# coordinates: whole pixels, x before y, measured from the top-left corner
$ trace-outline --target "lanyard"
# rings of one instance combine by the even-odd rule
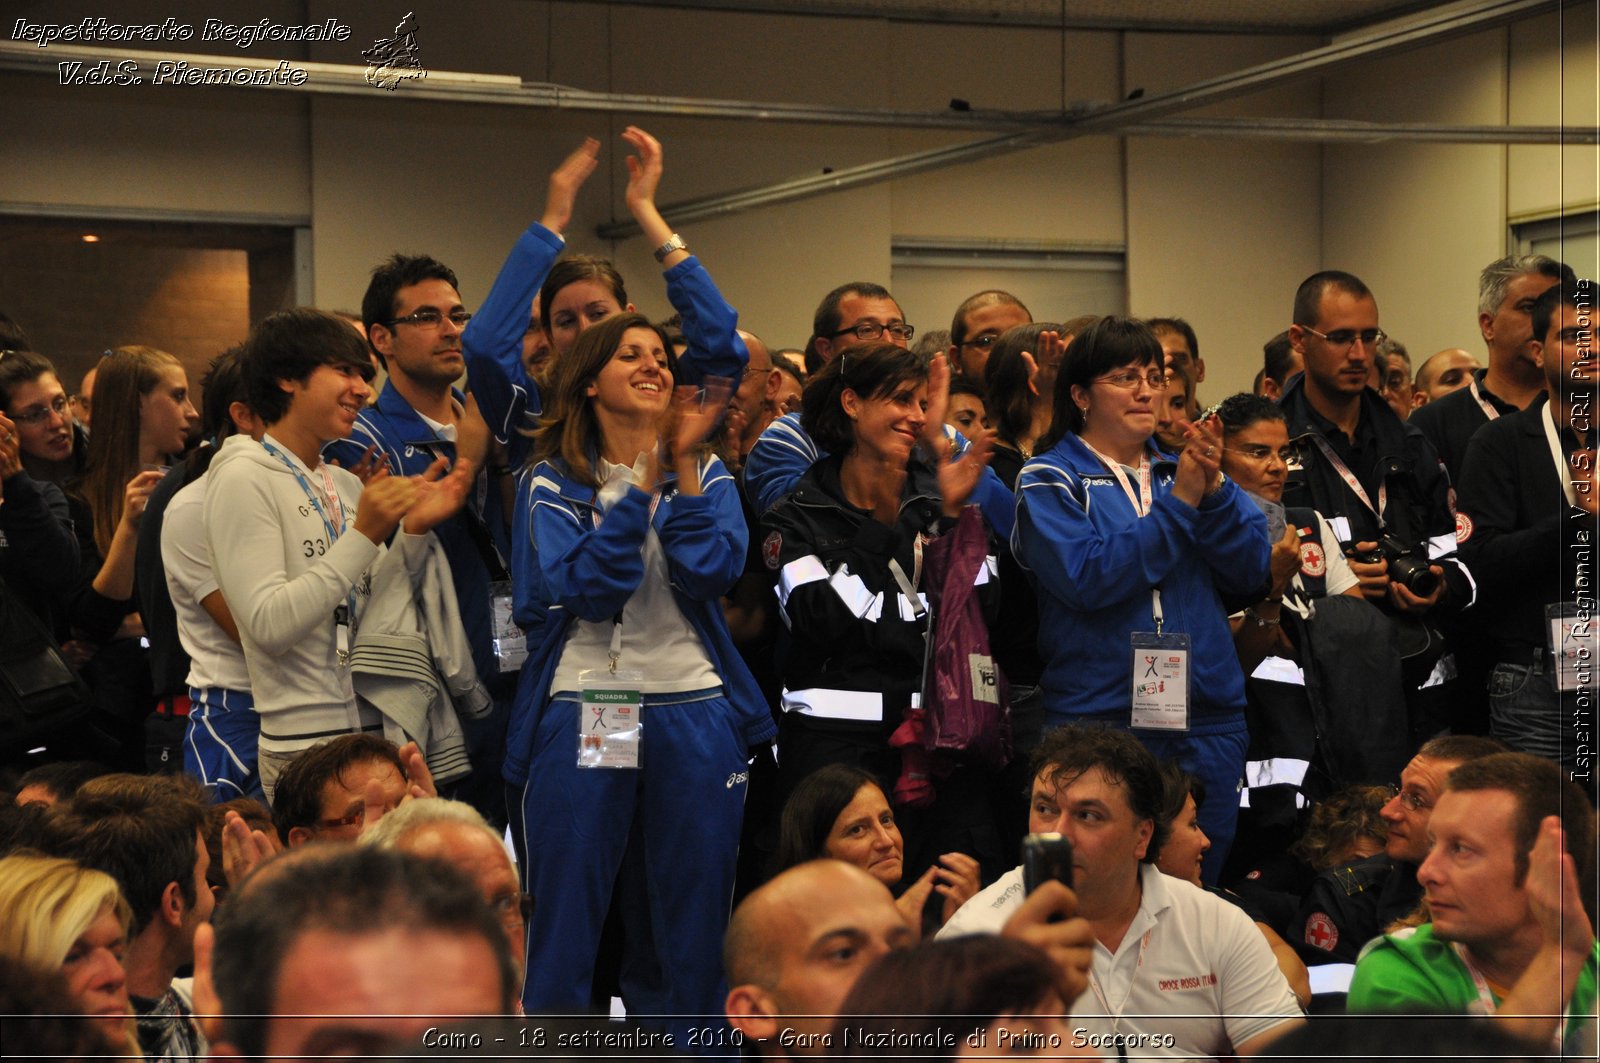
[[[1374,506],[1369,496],[1359,481],[1340,458],[1327,441],[1319,434],[1312,432],[1310,438],[1346,485],[1367,508],[1377,517],[1380,529],[1385,526],[1384,513],[1387,503],[1387,489],[1386,480],[1379,483],[1378,504]]]
[[[1571,471],[1564,449],[1560,441],[1551,410],[1551,402],[1547,401],[1542,410],[1542,420],[1545,434],[1568,506],[1577,506],[1577,496],[1572,480]]]
[[[321,475],[325,492],[322,498],[326,500],[326,508],[311,484],[302,473],[296,462],[273,444],[263,439],[261,445],[288,468],[320,517],[329,536],[330,544],[341,535],[345,525],[345,517],[343,505],[325,465],[319,463],[318,470]]]
[[[1152,468],[1148,452],[1142,453],[1137,471],[1139,490],[1136,494],[1122,465],[1099,451],[1084,440],[1085,445],[1103,463],[1114,476],[1133,506],[1137,516],[1142,517],[1147,514],[1152,504]]]
[[[1471,960],[1464,946],[1459,942],[1452,942],[1452,947],[1471,978],[1478,996],[1477,1004],[1468,1006],[1470,1010],[1476,1010],[1487,1017],[1497,1014],[1498,1004],[1482,973]],[[1564,1015],[1552,1038],[1552,1047],[1557,1053],[1561,1052],[1563,1045],[1563,1033],[1566,1022]]]
[[[1490,421],[1498,419],[1501,415],[1496,408],[1484,398],[1479,388],[1478,382],[1475,376],[1469,381],[1468,386],[1473,398]]]
[[[276,446],[263,438],[260,445],[284,464],[293,475],[323,523],[329,537],[330,549],[344,529],[346,522],[342,500],[339,496],[325,465],[320,462],[318,467],[326,492],[328,506],[326,511],[311,484],[301,472],[296,462]],[[345,617],[341,620],[336,609],[336,623],[346,623],[353,633],[357,611],[356,604],[357,598],[355,586],[352,586],[347,596]],[[348,660],[348,651],[341,651],[341,664]],[[328,510],[334,511],[331,519]]]
[[[1132,995],[1136,978],[1141,967],[1153,931],[1153,927],[1141,937],[1139,949],[1134,970],[1129,980],[1127,990],[1119,1007],[1113,1012],[1108,999],[1092,971],[1089,976],[1089,987],[1111,1020],[1112,1033],[1116,1033],[1127,1004]],[[1119,1058],[1126,1058],[1125,1052],[1122,1048],[1119,1041]]]

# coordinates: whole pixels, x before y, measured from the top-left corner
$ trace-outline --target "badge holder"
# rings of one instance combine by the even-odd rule
[[[337,662],[342,666],[348,666],[351,661],[351,613],[348,605],[342,604],[335,609],[334,617],[335,621],[335,646]]]
[[[1152,590],[1152,609],[1156,630],[1152,632],[1132,632],[1131,637],[1132,672],[1130,725],[1136,729],[1175,731],[1183,732],[1189,729],[1190,677],[1190,638],[1186,632],[1164,633],[1159,590]]]
[[[610,663],[607,668],[581,670],[579,676],[581,700],[578,709],[578,735],[577,766],[581,768],[636,769],[641,766],[642,738],[642,675],[618,667],[621,653],[621,616],[614,623],[609,653]]]
[[[1577,603],[1562,602],[1546,605],[1545,612],[1550,673],[1555,689],[1565,692],[1592,688],[1595,684],[1597,641],[1592,611],[1581,612]]]
[[[518,672],[528,655],[525,634],[513,618],[513,601],[512,584],[508,581],[498,581],[490,583],[491,625],[492,643],[500,674]]]

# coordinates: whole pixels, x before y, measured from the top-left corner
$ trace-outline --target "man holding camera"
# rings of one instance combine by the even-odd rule
[[[1047,732],[1036,751],[1028,830],[1062,835],[1070,844],[1071,872],[1080,915],[1095,935],[1088,990],[1072,1006],[1074,1042],[1123,1058],[1252,1056],[1296,1023],[1301,1011],[1265,940],[1241,909],[1191,883],[1159,873],[1153,861],[1169,825],[1160,820],[1163,788],[1158,762],[1139,740],[1124,730],[1071,724]],[[940,938],[999,930],[1026,898],[1021,866],[966,902],[939,933]]]
[[[1305,279],[1296,293],[1289,340],[1304,362],[1305,372],[1286,387],[1280,400],[1300,458],[1290,469],[1283,504],[1313,507],[1328,518],[1367,599],[1398,620],[1397,641],[1406,657],[1407,701],[1411,707],[1413,737],[1419,741],[1443,728],[1442,713],[1425,707],[1435,699],[1417,696],[1421,688],[1435,688],[1452,674],[1430,629],[1415,621],[1468,607],[1476,594],[1471,576],[1456,558],[1456,520],[1452,509],[1449,480],[1433,447],[1418,429],[1401,421],[1382,396],[1366,387],[1376,348],[1383,338],[1376,301],[1367,286],[1352,274],[1325,270]]]

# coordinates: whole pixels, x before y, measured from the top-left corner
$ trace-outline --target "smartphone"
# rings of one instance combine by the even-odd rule
[[[1054,879],[1062,882],[1070,888],[1073,884],[1073,851],[1070,841],[1061,833],[1034,833],[1026,836],[1022,842],[1021,853],[1025,895],[1031,894],[1040,883]]]

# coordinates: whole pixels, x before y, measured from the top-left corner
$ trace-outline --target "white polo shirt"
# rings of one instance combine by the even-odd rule
[[[1152,865],[1140,865],[1141,905],[1114,954],[1097,942],[1091,967],[1091,988],[1076,1000],[1071,1012],[1074,1037],[1112,1057],[1120,1046],[1132,1057],[1210,1059],[1232,1054],[1233,1048],[1285,1022],[1300,1018],[1302,1013],[1262,934],[1239,908],[1187,882],[1163,875]],[[1023,899],[1020,867],[968,901],[939,933],[940,938],[977,932],[998,932]]]

